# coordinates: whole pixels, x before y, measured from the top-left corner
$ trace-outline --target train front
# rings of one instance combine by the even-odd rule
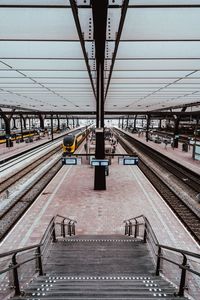
[[[67,156],[66,155],[74,153],[75,149],[75,139],[74,135],[70,134],[68,134],[63,140],[63,156]]]

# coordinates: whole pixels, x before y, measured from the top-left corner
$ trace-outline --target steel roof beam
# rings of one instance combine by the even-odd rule
[[[200,116],[200,110],[191,112],[188,111],[184,111],[186,112],[180,111],[179,112],[173,111],[105,111],[105,115],[117,116],[122,115],[145,115],[160,116],[164,116],[166,115],[171,116],[176,115],[185,116],[189,116],[193,115],[196,116]],[[14,114],[18,115],[19,114],[28,115],[33,114],[31,115],[45,114],[68,115],[83,115],[94,116],[96,115],[96,111],[15,111]],[[9,115],[13,113],[14,112],[10,111],[3,111],[4,114]]]
[[[89,61],[85,46],[84,38],[83,37],[80,23],[78,15],[78,8],[76,4],[75,0],[70,0],[70,2],[74,19],[76,26],[80,42],[84,57],[88,73],[92,87],[95,98],[96,98],[96,93],[92,76],[91,71],[89,64]]]
[[[116,57],[119,44],[121,36],[124,23],[128,7],[129,1],[130,0],[124,0],[123,6],[122,9],[120,21],[118,31],[116,40],[115,45],[115,47],[112,59],[112,63],[110,69],[107,85],[105,95],[105,100],[108,92],[110,81],[111,79],[114,66]]]

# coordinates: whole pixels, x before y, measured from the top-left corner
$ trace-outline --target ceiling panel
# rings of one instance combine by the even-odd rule
[[[0,0],[0,5],[21,5],[19,4],[28,5],[69,5],[69,0]]]
[[[70,8],[66,9],[33,9],[21,8],[16,10],[15,8],[0,8],[0,39],[22,39],[35,40],[33,39],[46,40],[50,39],[57,40],[71,40],[78,40],[78,36],[72,13]]]
[[[159,39],[163,40],[168,39],[173,39],[177,40],[186,39],[199,39],[200,37],[199,26],[200,28],[200,20],[199,16],[200,12],[200,8],[190,8],[183,10],[184,9],[174,8],[173,10],[170,8],[166,9],[166,8],[145,9],[143,8],[139,9],[129,8],[126,16],[123,33],[122,32],[121,40],[152,40]]]
[[[71,60],[51,60],[53,59],[46,60],[38,59],[40,60],[34,59],[35,60],[28,59],[30,60],[16,59],[12,60],[12,59],[7,60],[5,59],[1,61],[5,63],[12,66],[13,69],[24,70],[75,70],[86,70],[85,60],[82,58],[78,60],[69,59]],[[0,63],[0,69],[6,68],[10,68],[2,63]]]

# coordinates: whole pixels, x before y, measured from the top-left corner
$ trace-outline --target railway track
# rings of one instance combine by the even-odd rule
[[[61,146],[57,146],[57,147],[53,149],[46,154],[45,154],[41,157],[32,163],[28,166],[27,166],[13,174],[12,173],[12,177],[10,177],[0,182],[0,193],[2,193],[6,191],[10,186],[16,183],[29,173],[35,169],[44,162],[50,157],[54,154],[61,150]]]
[[[195,194],[199,194],[200,192],[200,176],[196,173],[183,166],[178,163],[153,149],[142,143],[137,140],[134,139],[127,135],[126,136],[126,140],[127,140],[138,150],[155,161],[161,166],[163,167],[189,187],[193,190]]]
[[[147,164],[140,158],[138,166],[148,179],[153,185],[160,194],[162,197],[174,212],[187,229],[192,235],[199,244],[200,242],[200,220],[198,216],[191,210],[189,206],[186,205],[178,195],[173,192],[160,177],[155,174]],[[133,151],[131,148],[130,143],[131,143],[131,139],[129,139],[129,143],[127,143],[118,134],[118,138],[122,146],[127,152],[127,153],[131,155]],[[152,155],[151,158],[153,159]]]
[[[0,212],[0,241],[7,235],[10,230],[22,216],[32,204],[47,185],[62,167],[61,156],[58,158],[54,158],[55,161],[52,163],[50,167],[40,174],[30,186],[24,189],[22,193],[16,197],[14,201],[10,201]],[[44,155],[39,159],[29,166],[18,172],[12,178],[7,180],[1,190],[5,190],[6,187],[11,186],[16,183],[20,179],[17,177],[25,176],[31,171],[62,149],[58,146],[50,151],[50,152]]]
[[[6,206],[0,213],[0,241],[4,238],[12,227],[21,217],[30,206],[35,200],[37,197],[47,185],[60,169],[61,169],[62,165],[60,158],[56,160],[56,161],[46,172],[40,175],[33,184],[28,188],[18,197],[17,197],[15,201],[13,201]]]

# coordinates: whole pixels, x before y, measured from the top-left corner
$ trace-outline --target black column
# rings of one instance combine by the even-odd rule
[[[69,121],[67,116],[66,115],[67,127],[69,127]]]
[[[148,142],[149,138],[149,132],[150,120],[151,118],[149,114],[147,117],[147,122],[146,135],[146,142]]]
[[[106,32],[107,20],[108,0],[91,0],[93,17],[94,31],[95,51],[96,65],[96,77],[97,75],[96,83],[97,89],[96,96],[97,100],[96,107],[96,144],[95,157],[98,159],[103,159],[105,151],[104,138],[104,100],[105,102],[104,94],[105,96],[104,89],[104,64],[105,52]],[[105,167],[97,166],[99,167],[95,167],[95,171],[94,190],[106,190]]]
[[[8,137],[11,133],[11,129],[10,126],[11,128],[10,124],[11,118],[13,116],[7,117],[3,111],[2,112],[0,108],[0,114],[4,121],[5,127],[5,132],[7,136],[8,134]]]
[[[127,116],[126,125],[127,129],[128,128],[129,122],[129,116]]]
[[[40,114],[38,115],[40,122],[40,128],[44,130],[44,119],[42,115]]]
[[[133,127],[134,129],[134,133],[136,131],[136,127],[137,115],[135,115],[134,119],[134,123]]]
[[[159,130],[163,129],[162,128],[162,119],[160,119],[159,122]]]
[[[60,131],[60,120],[58,114],[57,117],[57,130]]]
[[[122,119],[122,124],[121,128],[124,129],[124,116]]]
[[[54,140],[53,129],[53,115],[51,115],[51,134],[52,142]]]
[[[17,129],[16,124],[16,120],[13,116],[12,121],[13,119],[13,128],[11,129]]]
[[[24,116],[20,115],[20,121],[21,135],[21,141],[24,141],[23,136],[23,117]]]
[[[24,117],[22,116],[23,123],[24,127],[24,129],[27,129],[26,124],[26,117]]]
[[[72,127],[75,128],[75,121],[73,116],[72,119]]]

